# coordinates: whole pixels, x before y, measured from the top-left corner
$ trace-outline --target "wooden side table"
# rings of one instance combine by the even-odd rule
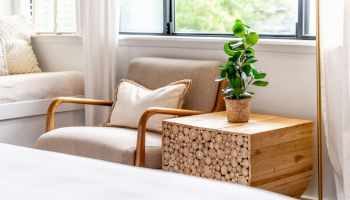
[[[313,157],[314,125],[312,121],[264,115],[252,115],[248,123],[228,123],[224,112],[206,114],[172,119],[163,121],[163,170],[191,175],[257,187],[290,196],[297,197],[301,196],[309,184],[313,168]]]

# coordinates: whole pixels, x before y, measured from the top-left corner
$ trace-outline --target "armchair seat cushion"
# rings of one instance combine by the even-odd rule
[[[53,151],[68,154],[92,158],[129,165],[134,165],[134,161],[136,146],[137,130],[124,128],[98,127],[69,127],[67,128],[62,128],[51,131],[41,136],[37,141],[36,148],[44,150]],[[147,168],[161,169],[161,135],[157,134],[158,133],[147,132],[146,139],[146,160],[145,164]]]

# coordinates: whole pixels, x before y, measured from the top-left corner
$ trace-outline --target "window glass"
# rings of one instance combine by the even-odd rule
[[[72,33],[76,32],[76,0],[33,0],[33,10],[34,28],[36,32],[43,33]]]
[[[175,0],[175,32],[180,33],[231,33],[231,26],[237,18],[241,19],[247,24],[251,25],[253,29],[261,34],[278,35],[296,35],[296,24],[298,20],[298,0],[247,0],[243,1],[233,0]]]
[[[35,0],[33,3],[33,12],[34,26],[34,30],[37,32],[53,32],[54,28],[54,0]]]
[[[57,32],[76,32],[76,7],[75,0],[58,0],[57,5]]]
[[[121,32],[130,32],[151,33],[163,33],[163,0],[121,0],[120,31]]]

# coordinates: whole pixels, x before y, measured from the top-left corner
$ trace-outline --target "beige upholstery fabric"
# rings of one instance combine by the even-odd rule
[[[191,80],[183,80],[175,82],[155,90],[151,90],[135,82],[124,79],[119,82],[116,92],[114,105],[108,121],[105,125],[109,126],[126,127],[137,129],[139,121],[142,115],[148,108],[153,107],[176,108],[174,109],[182,108],[186,96],[191,85]],[[175,117],[171,115],[154,115],[148,120],[147,127],[148,130],[161,133],[162,129],[162,121],[171,118]]]
[[[46,150],[92,158],[130,165],[134,165],[134,160],[136,145],[137,132],[133,129],[102,127],[70,127],[68,128],[62,128],[54,130],[41,136],[37,141],[36,148]],[[146,167],[160,169],[161,167],[161,135],[149,132],[146,136]]]
[[[41,71],[31,45],[31,40],[32,26],[29,19],[23,16],[14,15],[0,18],[0,35],[3,39],[6,51],[6,60],[9,73],[13,74],[32,73]]]
[[[6,62],[5,57],[5,47],[2,41],[2,39],[0,36],[0,76],[4,76],[8,75],[8,71]]]
[[[127,78],[136,82],[152,90],[157,89],[176,81],[186,79],[192,80],[192,84],[188,95],[186,96],[184,108],[194,110],[209,112],[214,108],[219,84],[213,80],[221,73],[217,66],[221,63],[214,61],[186,60],[178,59],[156,58],[139,58],[132,61],[128,70]],[[104,160],[131,165],[134,164],[137,136],[137,130],[124,128],[98,127],[74,127],[70,128],[63,128],[54,130],[41,136],[37,142],[37,148],[52,151]],[[146,167],[153,168],[161,168],[161,135],[154,133],[147,133],[146,138]]]
[[[187,109],[209,112],[214,108],[219,84],[213,80],[220,74],[220,70],[217,66],[221,63],[214,61],[188,60],[180,59],[153,58],[139,58],[132,61],[129,67],[127,77],[129,79],[137,82],[152,90],[163,86],[175,81],[185,79],[192,79],[192,85],[186,99],[184,108]]]
[[[9,103],[23,101],[36,100],[52,98],[62,96],[67,96],[84,95],[84,76],[82,72],[70,71],[66,71],[64,72],[47,72],[39,73],[23,74],[4,76],[0,77],[0,103]]]

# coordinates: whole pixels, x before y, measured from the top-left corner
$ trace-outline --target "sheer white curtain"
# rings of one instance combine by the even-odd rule
[[[322,88],[323,96],[323,113],[326,137],[330,157],[333,167],[335,178],[338,200],[350,199],[350,110],[350,75],[349,71],[350,65],[350,0],[320,0],[321,10],[320,9],[321,18],[321,63],[323,75],[322,80],[323,84]]]
[[[85,98],[98,99],[112,99],[112,94],[115,87],[117,68],[117,55],[119,24],[119,0],[78,0],[78,32],[83,39],[84,62],[85,70]],[[100,124],[107,119],[109,108],[87,106],[85,111],[86,125],[91,126],[99,125]]]

